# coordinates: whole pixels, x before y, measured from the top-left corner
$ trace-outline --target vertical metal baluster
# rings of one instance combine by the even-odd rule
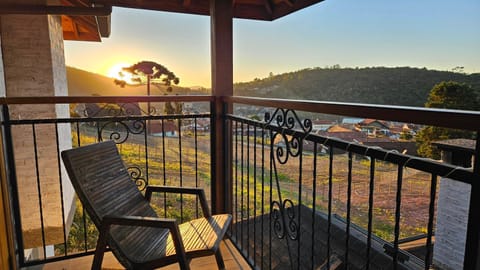
[[[264,226],[265,202],[264,194],[265,192],[265,130],[266,129],[262,128],[262,146],[261,155],[262,165],[261,170],[262,175],[261,179],[262,183],[261,192],[261,217],[262,215],[261,224],[261,255],[261,269],[263,269],[264,263],[264,232],[263,234]]]
[[[182,148],[181,129],[181,119],[178,119],[178,134],[179,154],[179,173],[180,185],[182,188],[183,184],[183,180],[182,155]],[[180,194],[180,206],[181,218],[181,222],[182,224],[184,219],[183,208],[183,194]]]
[[[370,270],[370,264],[371,242],[372,236],[373,214],[373,207],[374,199],[373,195],[374,191],[375,171],[375,160],[372,156],[370,162],[370,176],[369,191],[368,212],[368,225],[367,232],[368,230],[367,239],[367,248],[366,255],[367,259],[366,266],[366,270]]]
[[[298,196],[298,218],[297,247],[297,269],[300,269],[300,262],[301,232],[301,226],[302,220],[301,216],[302,194],[302,188],[303,166],[303,139],[301,139],[299,143],[299,176],[298,191],[299,189]]]
[[[198,145],[197,126],[197,118],[194,118],[194,146],[195,152],[194,156],[195,160],[195,187],[199,187],[198,182]],[[195,206],[196,212],[196,218],[200,217],[199,216],[199,200],[197,196],[196,201],[196,208]]]
[[[163,118],[161,119],[162,133],[162,156],[163,174],[163,184],[166,185],[166,159],[165,140],[165,130],[164,126],[165,122]],[[167,215],[167,198],[166,193],[163,193],[164,199],[164,216],[166,219]]]
[[[146,169],[145,168],[146,174],[145,178],[146,180],[146,186],[148,186],[149,182],[149,174],[150,176],[149,169],[149,164],[148,145],[148,133],[149,131],[147,127],[147,121],[149,120],[145,120],[145,124],[144,141],[145,161],[145,165]]]
[[[240,193],[241,191],[241,198],[240,196],[241,202],[241,209],[240,207],[241,213],[241,226],[240,230],[241,240],[241,247],[243,251],[244,249],[244,244],[243,246],[244,238],[244,229],[243,231],[244,225],[244,210],[243,212],[244,204],[243,190],[244,184],[244,124],[242,121],[241,126],[241,175],[241,188]]]
[[[271,153],[273,150],[273,132],[270,128],[270,133],[269,131],[270,137],[269,160],[270,164],[269,167],[270,171],[269,182],[270,180],[269,187],[269,209],[268,209],[270,214],[269,217],[270,222],[269,223],[269,268],[267,269],[272,269],[272,209],[273,189],[273,154]]]
[[[329,169],[328,190],[328,214],[327,235],[327,269],[331,268],[330,267],[330,263],[331,243],[331,236],[332,214],[332,205],[333,183],[333,147],[329,145]]]
[[[85,208],[81,202],[82,208],[82,216],[84,231],[84,242],[85,252],[89,251],[88,250],[87,241],[87,224],[86,213]],[[77,143],[78,147],[81,147],[81,136],[80,131],[79,122],[76,123],[77,135]],[[101,141],[100,124],[97,120],[96,125],[97,127],[98,141]]]
[[[435,204],[437,185],[437,176],[436,174],[432,174],[431,179],[430,197],[429,212],[429,216],[427,228],[427,240],[426,245],[425,266],[425,270],[429,270],[432,263],[431,254],[432,256],[433,248],[432,240],[433,232],[433,224],[435,212]]]
[[[100,123],[99,121],[95,121],[96,125],[97,133],[97,141],[99,142],[103,141],[102,140],[100,128]],[[77,139],[78,147],[80,147],[80,138],[78,135]],[[77,129],[77,133],[79,134],[79,124],[77,121],[76,125]]]
[[[32,124],[33,141],[34,147],[35,170],[36,176],[39,205],[41,231],[43,250],[44,259],[46,259],[46,250],[45,231],[44,222],[43,211],[43,207],[41,190],[40,177],[39,169],[38,154],[37,140],[35,124]]]
[[[345,252],[345,263],[348,268],[349,250],[350,236],[351,214],[351,204],[352,182],[352,152],[348,152],[348,166],[347,187],[347,200],[346,227],[346,238],[345,243],[346,247]]]
[[[247,200],[246,206],[247,222],[247,235],[246,239],[247,247],[247,258],[249,258],[250,252],[250,244],[249,246],[250,240],[250,209],[249,211],[250,205],[250,126],[251,125],[247,124],[247,146],[246,169],[247,167],[246,175],[247,179],[246,183],[247,193],[246,202]]]
[[[57,149],[57,164],[59,181],[60,199],[61,206],[62,220],[63,236],[64,244],[63,242],[64,250],[64,254],[66,257],[67,253],[67,242],[65,219],[64,204],[62,176],[61,169],[61,161],[59,144],[59,140],[58,123],[55,123],[55,137]]]
[[[311,269],[313,270],[315,265],[315,231],[316,209],[316,198],[317,176],[317,144],[318,143],[314,142],[314,146],[313,155],[314,153],[313,162],[313,170],[312,175],[313,179],[312,210],[312,223],[311,254]]]
[[[18,257],[20,266],[25,264],[24,244],[23,240],[24,238],[22,233],[18,233],[22,231],[22,223],[20,210],[19,193],[17,178],[14,151],[12,131],[12,125],[10,122],[10,115],[8,105],[3,104],[2,107],[3,124],[4,128],[5,152],[7,159],[8,172],[7,176],[12,192],[11,191],[12,201],[12,209],[14,217],[14,223],[16,239],[18,247]]]
[[[238,139],[238,121],[235,121],[235,208],[234,206],[235,212],[235,225],[236,223],[235,230],[235,235],[237,243],[237,246],[239,243],[239,237],[238,232],[239,234],[238,225],[238,194],[239,196],[238,189]]]
[[[401,194],[403,178],[403,166],[398,165],[398,169],[397,184],[396,201],[395,218],[394,239],[393,262],[393,269],[396,270],[398,267],[398,260],[399,246],[400,224],[401,202]]]
[[[253,147],[254,151],[253,162],[254,162],[253,169],[254,184],[253,185],[253,197],[254,195],[253,202],[253,233],[253,264],[256,265],[256,248],[257,244],[256,235],[256,221],[257,211],[256,207],[257,199],[257,173],[256,175],[257,169],[257,161],[256,163],[257,157],[257,128],[258,127],[254,126],[254,139],[253,143],[254,143]]]

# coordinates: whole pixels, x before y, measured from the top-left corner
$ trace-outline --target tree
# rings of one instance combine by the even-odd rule
[[[147,95],[150,96],[150,86],[154,85],[161,90],[163,89],[159,86],[166,86],[166,91],[165,95],[167,95],[173,91],[172,84],[178,85],[180,80],[175,74],[162,65],[152,61],[141,61],[131,66],[122,68],[123,72],[131,73],[132,77],[131,81],[138,85],[147,85]],[[165,107],[165,113],[167,114],[182,113],[182,104],[176,101],[174,107],[170,102],[166,102]],[[115,79],[114,83],[122,87],[124,87],[128,84],[125,80],[121,80]],[[150,105],[148,110],[150,113]]]
[[[132,82],[139,84],[147,84],[147,88],[151,84],[152,84],[157,86],[161,84],[167,86],[167,92],[172,92],[172,83],[176,85],[179,83],[179,78],[172,72],[162,65],[152,61],[141,61],[131,66],[122,68],[123,72],[131,73],[132,77]],[[119,80],[117,79],[113,81],[119,85],[123,87],[128,83],[123,80]]]
[[[408,131],[403,131],[400,133],[400,137],[399,138],[403,140],[409,140],[413,139],[413,135]]]
[[[479,98],[477,92],[469,85],[452,81],[447,82],[442,82],[434,86],[431,90],[424,107],[433,108],[456,109],[463,110],[472,110],[476,111],[480,110]],[[438,149],[431,146],[432,141],[460,138],[465,138],[470,139],[474,138],[474,132],[462,130],[428,126],[419,131],[416,137],[417,148],[417,153],[421,156],[428,157],[436,159],[440,159],[440,153]]]

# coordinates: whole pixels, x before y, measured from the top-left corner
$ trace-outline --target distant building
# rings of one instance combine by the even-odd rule
[[[344,124],[356,124],[364,120],[363,118],[343,118],[341,123]]]
[[[178,136],[178,128],[176,124],[172,121],[152,121],[149,126],[150,134],[153,136],[157,136],[174,137]]]
[[[365,133],[371,136],[384,135],[389,135],[390,131],[390,127],[385,121],[373,119],[364,119],[364,120],[356,124],[356,126],[360,131]]]
[[[312,132],[325,131],[333,125],[336,123],[329,120],[315,120],[313,121],[312,122]]]

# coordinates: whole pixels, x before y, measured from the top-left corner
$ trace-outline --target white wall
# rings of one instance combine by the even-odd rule
[[[463,269],[463,261],[465,250],[466,237],[468,218],[468,213],[470,198],[471,186],[464,183],[446,178],[441,178],[440,183],[440,187],[437,206],[437,217],[435,235],[435,240],[433,258],[433,264],[441,269],[450,270]]]

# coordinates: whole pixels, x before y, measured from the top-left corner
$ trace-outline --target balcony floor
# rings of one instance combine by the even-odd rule
[[[79,270],[90,269],[93,256],[87,256],[85,257],[71,259],[63,261],[22,268],[22,270],[56,270],[60,269],[65,270]],[[252,269],[247,263],[228,238],[221,243],[221,249],[225,264],[227,270],[248,270]],[[190,265],[191,269],[202,270],[218,269],[216,263],[214,255],[211,256],[198,258],[193,259]],[[109,270],[117,270],[124,269],[109,251],[103,260],[102,269]],[[177,263],[157,269],[166,270],[176,270],[180,268]]]

